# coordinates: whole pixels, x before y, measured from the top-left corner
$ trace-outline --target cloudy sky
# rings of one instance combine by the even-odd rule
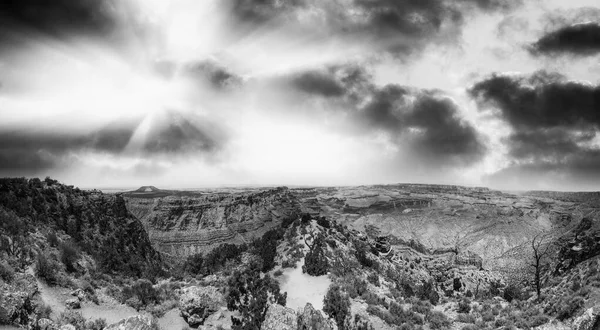
[[[131,187],[139,185],[186,188],[221,185],[348,185],[403,182],[481,185],[502,189],[600,190],[600,16],[599,0],[78,0],[20,0],[0,3],[0,176],[48,176],[83,187]]]

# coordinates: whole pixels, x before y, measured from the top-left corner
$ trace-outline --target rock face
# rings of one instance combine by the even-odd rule
[[[299,310],[297,320],[298,330],[333,330],[337,328],[332,321],[325,319],[322,313],[314,309],[311,303],[307,303],[303,310]]]
[[[34,310],[32,302],[38,290],[37,284],[35,278],[31,275],[23,275],[16,278],[9,284],[4,283],[4,281],[0,280],[0,324],[26,324],[28,320],[28,313]]]
[[[284,219],[297,216],[299,209],[296,199],[286,187],[266,190],[255,190],[244,192],[177,195],[160,198],[142,198],[126,197],[128,210],[142,221],[153,243],[160,251],[177,256],[185,256],[200,252],[205,252],[222,243],[243,243],[252,238],[261,235],[272,227],[277,225]]]
[[[297,320],[296,314],[294,310],[285,307],[277,304],[272,304],[268,307],[265,319],[261,327],[261,330],[294,330],[298,329]]]
[[[583,315],[577,317],[573,323],[572,328],[574,330],[595,330],[600,329],[600,311],[596,308],[590,308],[585,311]]]
[[[527,248],[533,237],[539,233],[549,231],[563,232],[584,217],[593,212],[598,213],[597,208],[592,201],[572,201],[564,199],[551,199],[544,195],[515,195],[481,188],[435,185],[386,185],[379,186],[297,189],[292,190],[298,198],[303,211],[315,216],[322,216],[362,232],[368,232],[371,227],[376,227],[379,233],[385,233],[396,254],[412,254],[410,258],[423,257],[440,260],[452,267],[508,271],[521,268],[521,263],[529,257],[530,252]],[[587,256],[596,251],[600,252],[599,244],[582,245],[583,254]],[[575,252],[572,259],[582,259]],[[375,246],[381,253],[388,253]]]
[[[145,315],[136,315],[138,316],[133,316],[122,320],[114,324],[107,326],[104,330],[158,330],[158,326],[155,320],[151,316]]]
[[[182,289],[180,297],[180,307],[181,315],[188,324],[192,327],[197,327],[203,324],[208,317],[220,309],[220,306],[224,304],[224,300],[223,296],[216,287],[209,286],[205,287],[192,286]]]

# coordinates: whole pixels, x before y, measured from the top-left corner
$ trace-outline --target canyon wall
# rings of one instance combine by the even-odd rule
[[[126,196],[128,210],[137,217],[144,225],[154,246],[160,251],[175,256],[183,257],[196,253],[205,252],[222,243],[234,243],[238,244],[250,242],[252,238],[260,236],[268,230],[280,224],[283,219],[299,216],[299,206],[296,199],[287,188],[277,188],[264,190],[253,190],[242,192],[218,192],[171,196],[156,198],[145,198]]]

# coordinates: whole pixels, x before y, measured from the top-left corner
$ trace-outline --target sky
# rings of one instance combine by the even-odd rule
[[[0,3],[0,176],[50,177],[82,187],[132,187],[151,184],[160,188],[188,188],[228,185],[358,185],[406,182],[486,186],[506,190],[600,190],[600,3],[596,0],[190,0],[14,0]]]

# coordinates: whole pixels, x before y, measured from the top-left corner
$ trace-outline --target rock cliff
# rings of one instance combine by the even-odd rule
[[[162,252],[177,256],[185,256],[200,252],[205,252],[222,243],[244,243],[260,235],[272,227],[280,224],[282,220],[297,217],[300,209],[296,197],[286,188],[276,188],[263,190],[253,190],[241,192],[194,194],[170,196],[159,198],[137,198],[129,196],[125,196],[128,208],[144,225],[153,244]]]

